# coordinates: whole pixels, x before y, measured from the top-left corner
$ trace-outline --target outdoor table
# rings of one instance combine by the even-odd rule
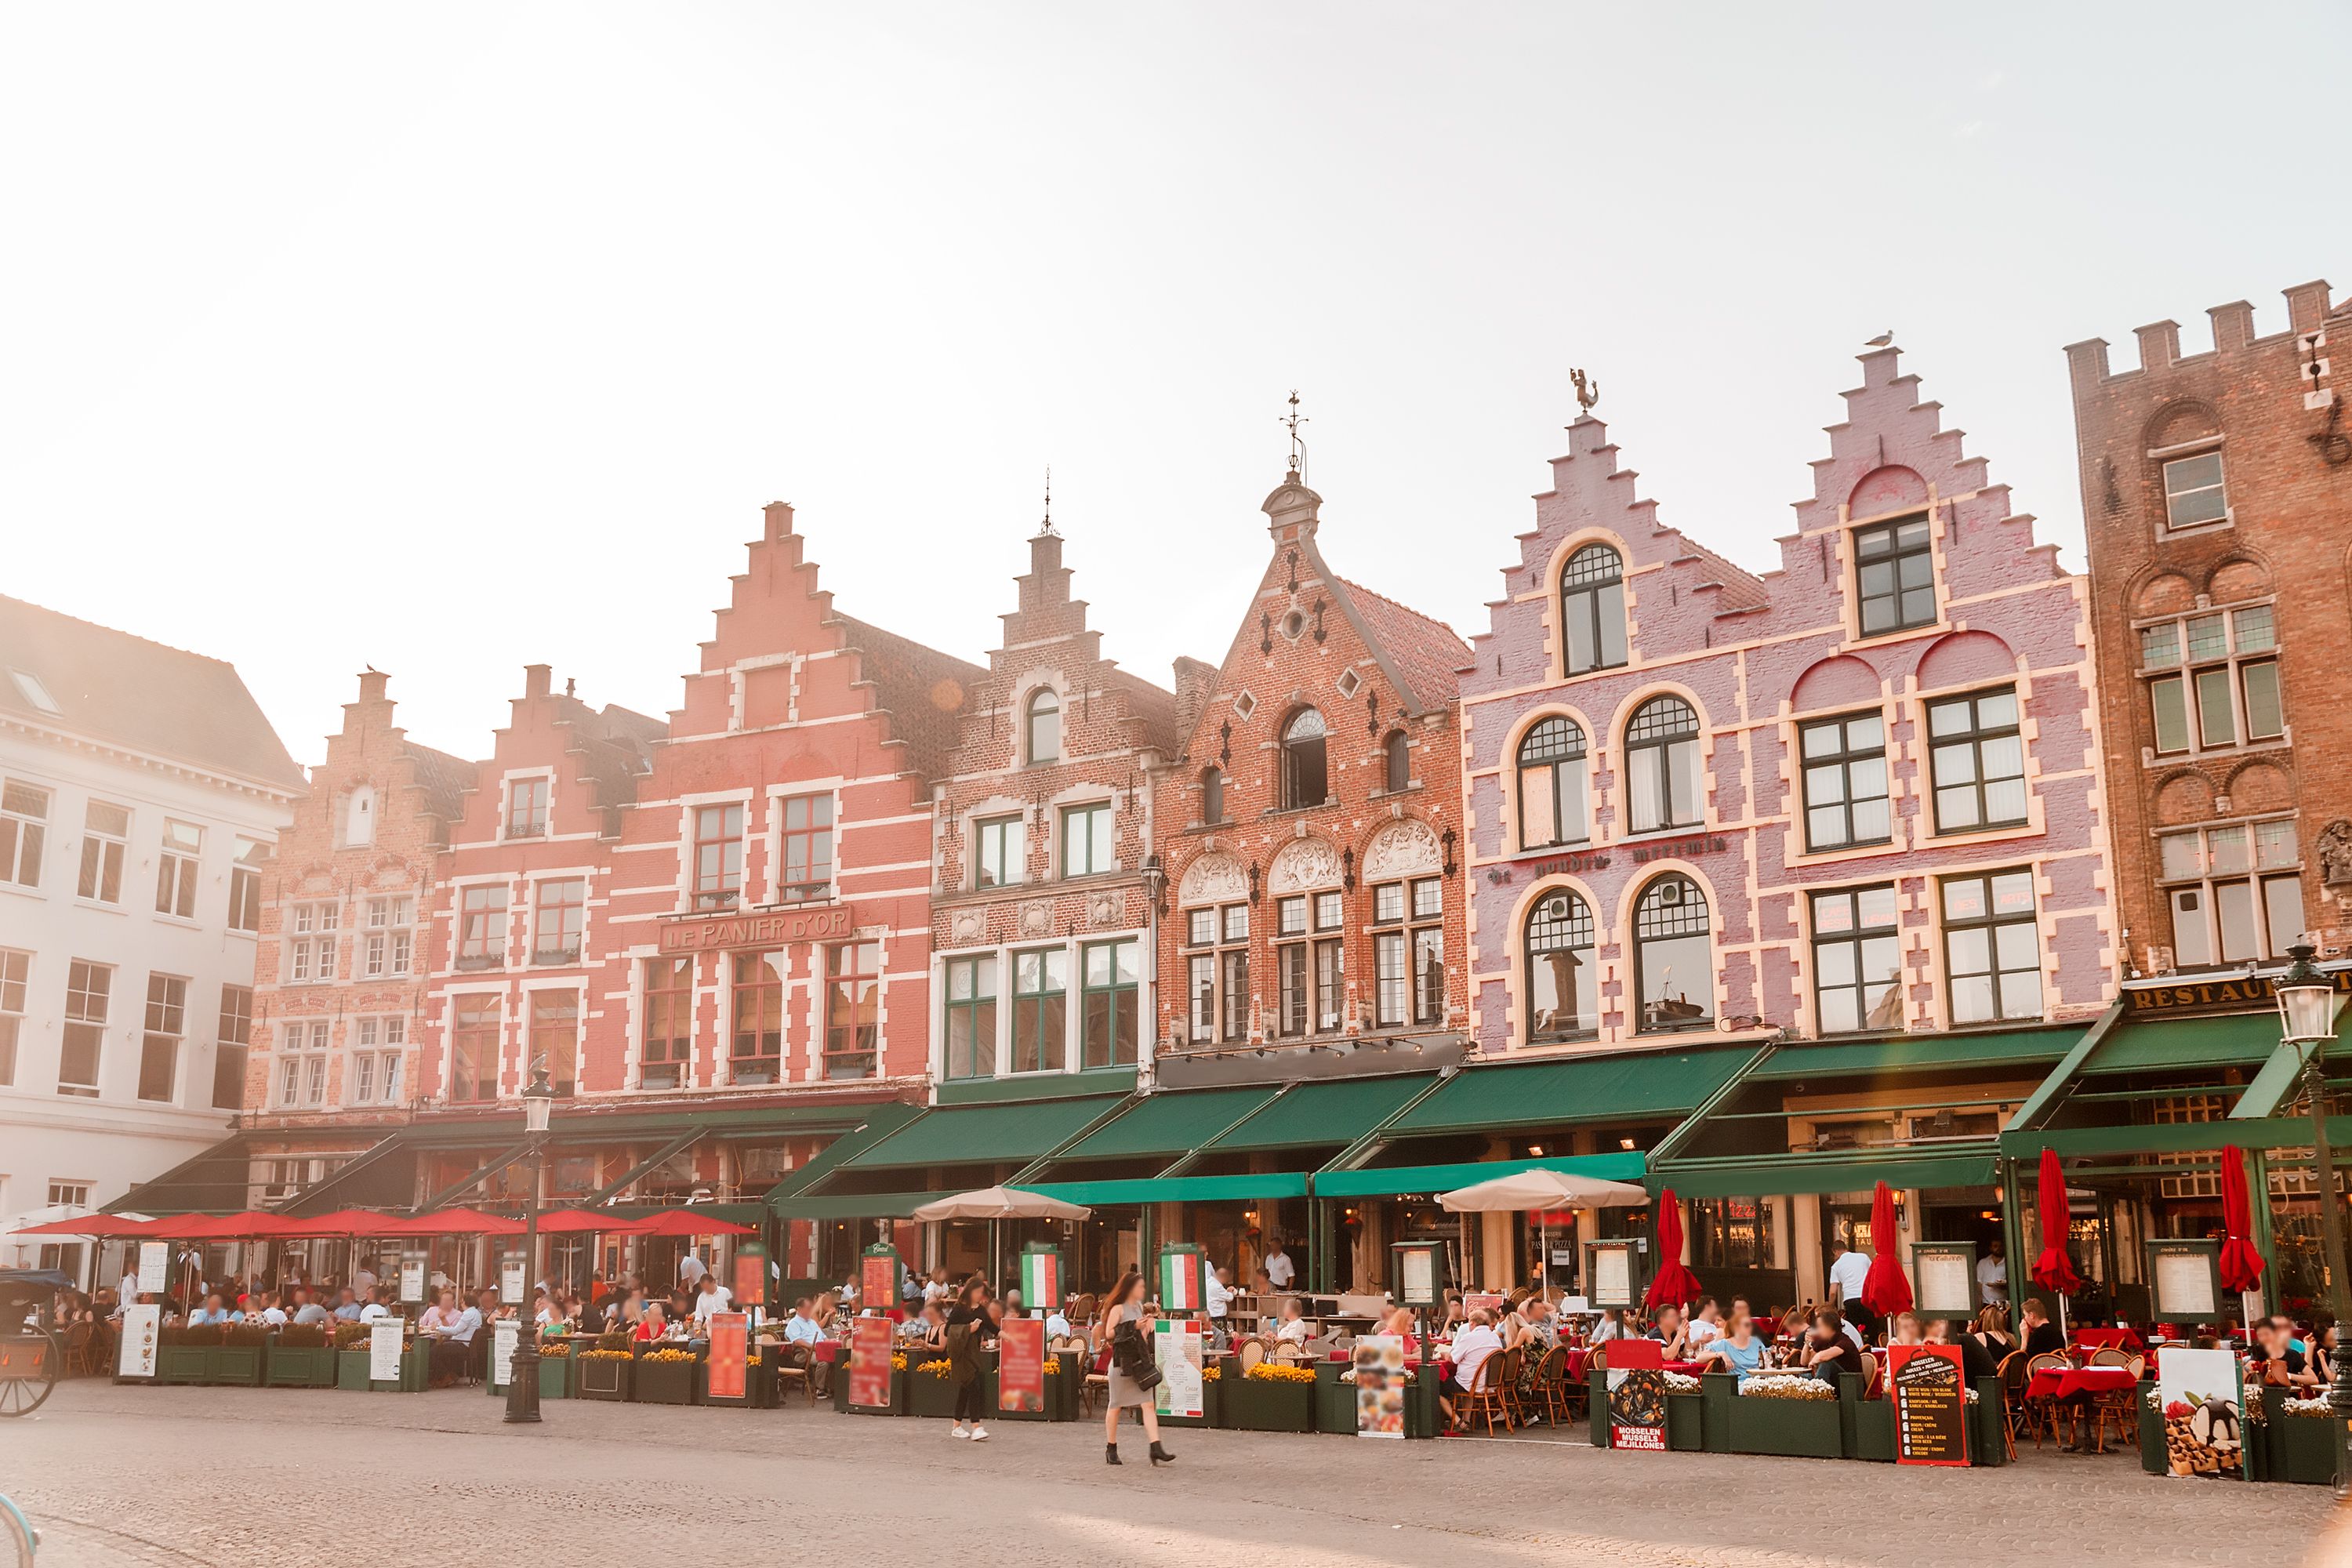
[[[2130,1368],[2101,1366],[2061,1370],[2044,1368],[2032,1373],[2026,1392],[2026,1398],[2066,1399],[2074,1396],[2128,1392],[2137,1385]]]
[[[2143,1342],[2136,1331],[2126,1327],[2085,1327],[2075,1330],[2074,1342],[2087,1350],[2117,1349],[2135,1352],[2144,1349]]]

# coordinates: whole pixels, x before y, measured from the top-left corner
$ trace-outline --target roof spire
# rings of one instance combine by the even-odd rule
[[[1305,445],[1297,428],[1300,425],[1310,421],[1299,413],[1300,398],[1297,389],[1292,389],[1288,397],[1289,414],[1277,421],[1288,426],[1292,448],[1289,463],[1290,477],[1301,484],[1305,484]]]
[[[1044,513],[1039,537],[1059,537],[1054,525],[1051,514],[1051,472],[1049,464],[1045,470],[1044,500]]]

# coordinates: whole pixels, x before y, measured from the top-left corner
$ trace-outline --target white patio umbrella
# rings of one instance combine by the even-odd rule
[[[1090,1217],[1092,1209],[1024,1189],[998,1186],[948,1195],[912,1210],[911,1217],[918,1221],[1035,1218],[1081,1220]]]
[[[1438,1194],[1440,1205],[1450,1212],[1543,1212],[1561,1208],[1639,1207],[1651,1202],[1647,1190],[1640,1185],[1597,1179],[1541,1168],[1532,1168]],[[1549,1263],[1548,1226],[1539,1219],[1539,1247],[1544,1300],[1549,1301]]]

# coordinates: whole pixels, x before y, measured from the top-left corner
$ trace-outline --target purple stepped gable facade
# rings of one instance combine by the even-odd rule
[[[2116,961],[2086,580],[2068,573],[1949,429],[1889,348],[1861,356],[1865,374],[1781,546],[1781,569],[1756,577],[1662,523],[1598,419],[1580,418],[1505,584],[1463,682],[1473,1038],[1488,1057],[1790,1036],[1811,1037],[2007,1026],[2093,1016],[2112,995]]]

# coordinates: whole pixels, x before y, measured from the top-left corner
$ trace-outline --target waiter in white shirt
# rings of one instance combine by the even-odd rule
[[[1210,1321],[1212,1339],[1227,1331],[1226,1315],[1233,1292],[1227,1270],[1214,1268],[1204,1269],[1203,1293],[1205,1308]]]
[[[1264,1260],[1263,1267],[1271,1284],[1278,1290],[1289,1290],[1295,1277],[1295,1268],[1280,1241],[1276,1240]]]
[[[1862,1299],[1870,1266],[1869,1256],[1843,1242],[1829,1270],[1828,1283],[1832,1302],[1839,1306],[1847,1321],[1861,1332],[1865,1342],[1875,1327],[1875,1317]]]
[[[1989,1255],[1978,1261],[1976,1268],[1976,1276],[1981,1297],[1989,1303],[2004,1303],[2008,1300],[2006,1267],[2003,1242],[1997,1238],[1990,1242]]]

